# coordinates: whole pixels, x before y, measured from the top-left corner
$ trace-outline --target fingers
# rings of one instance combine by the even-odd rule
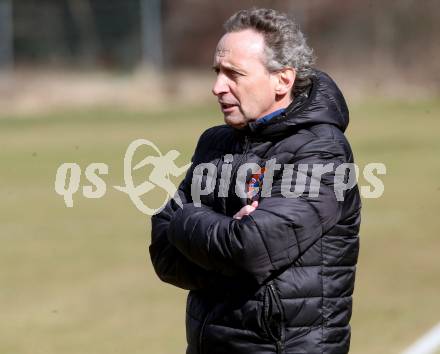
[[[251,205],[247,205],[241,208],[233,217],[235,219],[236,219],[240,220],[243,216],[248,215],[254,211],[258,206],[258,201],[254,201]]]
[[[246,215],[254,211],[255,209],[256,208],[251,205],[248,205],[244,206],[241,210],[242,214]]]

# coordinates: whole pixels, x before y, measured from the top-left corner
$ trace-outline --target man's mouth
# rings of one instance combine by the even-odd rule
[[[219,102],[221,107],[222,112],[224,113],[228,113],[233,111],[235,107],[239,106],[236,104],[227,103],[223,102]]]

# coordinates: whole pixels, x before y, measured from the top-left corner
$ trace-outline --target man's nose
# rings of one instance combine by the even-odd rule
[[[221,74],[218,74],[216,79],[214,83],[214,85],[212,89],[212,93],[216,96],[226,93],[229,91],[229,88],[227,84],[227,80],[226,80],[225,76],[220,73]]]

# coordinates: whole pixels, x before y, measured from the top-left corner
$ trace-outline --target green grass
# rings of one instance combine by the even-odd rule
[[[137,138],[151,139],[164,152],[174,148],[182,152],[177,162],[183,165],[190,157],[199,135],[205,128],[222,122],[216,107],[199,107],[181,107],[159,112],[130,112],[108,107],[93,110],[60,112],[47,115],[0,117],[0,315],[0,353],[15,354],[183,353],[185,348],[184,313],[186,292],[161,283],[154,274],[147,253],[150,225],[149,218],[137,211],[127,196],[110,187],[123,184],[122,166],[125,150],[130,142]],[[361,250],[356,283],[352,324],[352,354],[396,354],[440,320],[440,294],[439,229],[440,196],[439,131],[440,101],[412,102],[383,102],[375,100],[351,106],[351,125],[347,133],[352,143],[357,162],[362,167],[369,162],[384,162],[387,167],[384,196],[378,199],[363,199],[363,222],[361,230]],[[83,170],[90,162],[106,162],[109,166],[109,175],[104,177],[108,191],[102,199],[86,199],[79,193],[74,195],[74,208],[68,209],[53,188],[57,167],[64,162],[77,162]],[[152,192],[147,203],[157,204],[162,195]]]

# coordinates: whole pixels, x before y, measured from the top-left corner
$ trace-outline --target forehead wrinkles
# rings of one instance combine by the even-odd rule
[[[247,47],[247,50],[243,50],[243,48],[234,48],[224,47],[220,44],[216,49],[214,59],[214,63],[224,62],[225,61],[230,62],[236,65],[245,67],[247,64],[256,60],[262,62],[264,58],[261,52],[261,48],[258,44],[254,44]]]
[[[219,45],[216,50],[216,56],[220,57],[224,57],[231,53],[231,50],[226,48],[221,45]]]
[[[216,48],[214,58],[214,65],[221,63],[230,62],[235,66],[245,69],[254,66],[256,62],[260,63],[264,65],[265,59],[265,44],[263,36],[250,30],[245,30],[245,31],[226,33],[220,40]]]

